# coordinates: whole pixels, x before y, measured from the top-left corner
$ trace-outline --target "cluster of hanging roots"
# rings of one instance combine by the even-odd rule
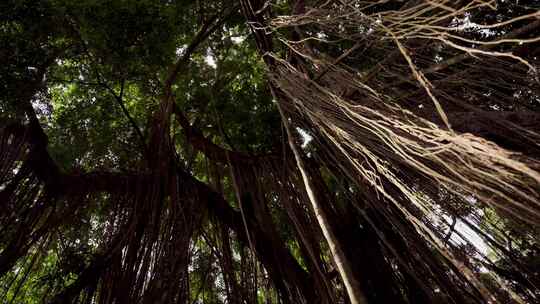
[[[181,303],[189,300],[187,274],[189,261],[188,250],[193,233],[199,222],[198,198],[192,187],[168,175],[174,165],[162,159],[172,159],[163,155],[171,153],[161,143],[155,151],[155,159],[150,160],[152,169],[138,175],[120,176],[96,173],[70,176],[63,175],[48,156],[43,141],[35,141],[36,126],[13,123],[2,127],[1,133],[2,187],[1,239],[2,249],[0,274],[4,275],[17,264],[17,271],[2,292],[3,299],[13,301],[29,273],[41,264],[52,241],[59,242],[63,228],[67,225],[76,225],[85,219],[85,209],[101,204],[105,212],[105,224],[96,230],[97,248],[93,259],[84,265],[75,281],[62,290],[56,290],[52,285],[44,301],[52,303],[135,303],[142,300],[147,304],[156,300],[162,303]],[[167,143],[158,137],[164,130],[156,130],[156,140]],[[11,289],[12,297],[6,297]]]
[[[537,71],[540,13],[526,9],[518,15],[471,28],[462,19],[497,12],[496,1],[479,0],[469,1],[329,1],[317,5],[298,0],[293,13],[276,17],[271,2],[241,0],[242,8],[267,66],[269,82],[290,140],[278,153],[254,156],[216,146],[195,129],[166,94],[152,124],[148,156],[133,173],[99,172],[65,175],[48,156],[46,136],[36,124],[13,123],[2,126],[0,134],[0,276],[3,280],[2,298],[15,299],[29,273],[44,260],[52,243],[59,244],[62,230],[76,225],[89,208],[101,208],[104,220],[93,232],[97,249],[68,285],[51,287],[43,300],[50,303],[188,303],[193,296],[190,284],[195,242],[205,239],[217,259],[206,272],[220,273],[225,303],[256,303],[263,293],[269,302],[292,303],[534,303],[540,299],[540,274],[529,257],[539,256],[540,226],[540,120],[537,113],[540,88]],[[198,181],[179,159],[169,136],[173,118],[182,126],[188,142],[208,160],[207,184]],[[293,255],[281,231],[288,230],[297,249]],[[225,194],[232,189],[236,196],[231,205]],[[297,130],[314,138],[303,141]],[[242,245],[234,250],[233,239]]]
[[[481,302],[501,301],[496,289],[508,290],[513,302],[538,297],[538,273],[516,260],[514,254],[494,236],[497,224],[486,220],[486,213],[492,213],[521,227],[518,234],[536,244],[539,235],[540,207],[538,148],[540,140],[536,115],[540,85],[537,68],[539,8],[489,24],[476,24],[473,19],[485,11],[499,12],[496,1],[408,1],[397,3],[390,1],[328,1],[312,8],[302,1],[292,15],[272,18],[266,24],[253,18],[252,27],[264,36],[273,35],[278,47],[263,49],[277,102],[283,110],[282,118],[314,137],[314,157],[333,173],[347,180],[351,194],[361,199],[351,202],[374,230],[400,271],[415,278],[432,302],[448,301],[467,302],[469,297]],[[508,259],[508,264],[528,282],[521,296],[510,290],[508,279],[502,273],[492,272],[495,289],[484,281],[478,267],[491,264],[498,259]],[[459,232],[454,239],[456,221],[468,227],[487,243],[493,256],[486,256],[478,242]],[[496,110],[532,115],[532,125],[506,118]],[[534,92],[532,98],[519,105],[515,94]],[[467,246],[473,250],[465,261],[459,257],[459,250]],[[397,247],[389,234],[407,244],[405,249]],[[477,114],[477,119],[463,122],[464,113]],[[503,138],[514,137],[522,139],[523,144],[513,144]],[[388,226],[381,230],[375,219]],[[309,174],[304,180],[306,187],[310,187]],[[432,292],[440,288],[445,290],[436,295]],[[452,294],[452,290],[460,290],[461,295]]]

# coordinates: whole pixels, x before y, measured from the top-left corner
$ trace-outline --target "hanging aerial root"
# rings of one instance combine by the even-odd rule
[[[346,100],[329,89],[311,81],[282,60],[282,64],[272,78],[294,103],[287,105],[300,108],[315,126],[319,126],[327,137],[367,182],[385,192],[377,180],[377,175],[384,175],[396,181],[398,187],[405,187],[396,178],[391,168],[393,162],[410,168],[429,178],[435,183],[439,183],[454,193],[470,195],[514,217],[534,225],[540,224],[540,197],[536,190],[540,182],[540,173],[531,168],[538,165],[534,159],[516,161],[512,152],[503,149],[481,138],[468,134],[459,134],[442,128],[405,110],[381,97],[370,95],[376,108],[369,107]]]

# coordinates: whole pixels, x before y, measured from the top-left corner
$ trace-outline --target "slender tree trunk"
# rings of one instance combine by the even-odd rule
[[[363,304],[368,303],[366,298],[361,289],[359,283],[354,276],[351,265],[344,253],[339,242],[331,229],[326,213],[322,209],[318,200],[314,192],[312,182],[309,177],[302,158],[292,135],[288,121],[278,102],[277,105],[284,124],[288,139],[288,142],[294,155],[304,183],[307,194],[311,203],[317,220],[331,251],[332,257],[345,286],[347,293],[352,304]]]

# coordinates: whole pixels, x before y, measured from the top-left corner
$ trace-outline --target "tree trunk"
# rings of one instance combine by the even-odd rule
[[[307,193],[317,220],[330,249],[332,257],[345,286],[347,293],[352,304],[359,304],[368,303],[366,298],[361,289],[359,283],[355,277],[350,263],[345,255],[339,242],[331,229],[327,216],[320,204],[317,197],[314,192],[314,188],[304,164],[302,157],[299,152],[295,142],[286,117],[278,102],[278,108],[282,118],[288,138],[288,142],[294,155],[304,183],[305,189]]]

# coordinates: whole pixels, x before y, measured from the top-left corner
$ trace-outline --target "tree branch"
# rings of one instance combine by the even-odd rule
[[[187,117],[179,108],[175,103],[173,106],[173,111],[179,124],[180,124],[187,139],[192,146],[206,155],[211,160],[224,164],[228,164],[227,153],[232,162],[237,162],[252,163],[256,162],[262,158],[274,158],[278,156],[273,153],[255,155],[244,152],[234,151],[228,149],[220,146],[214,143],[203,135],[201,130],[191,125]]]

